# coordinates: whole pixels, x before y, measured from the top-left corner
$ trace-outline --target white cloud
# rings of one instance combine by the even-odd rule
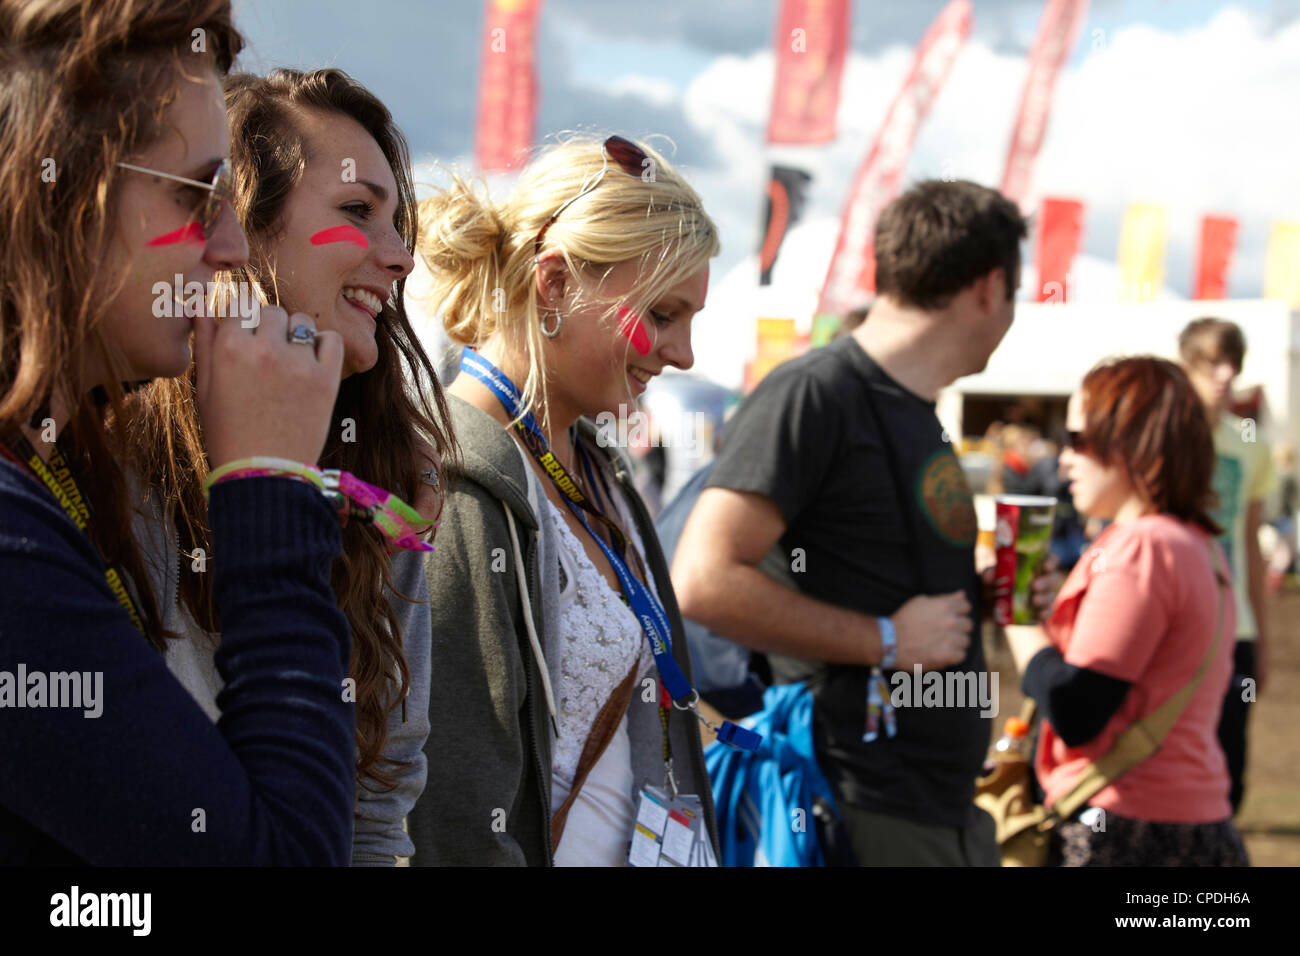
[[[664,107],[677,105],[680,100],[680,93],[674,84],[664,79],[640,74],[626,74],[616,78],[611,82],[603,84],[600,88],[607,94],[614,97],[633,96],[642,99],[655,106]]]
[[[1278,218],[1300,218],[1300,125],[1293,120],[1300,87],[1300,20],[1269,36],[1266,20],[1229,6],[1203,24],[1178,33],[1137,25],[1099,36],[1086,29],[1079,39],[1080,58],[1059,76],[1047,138],[1037,166],[1035,193],[1075,198],[1085,202],[1084,254],[1090,258],[1088,287],[1109,287],[1096,263],[1114,262],[1123,210],[1130,201],[1153,201],[1168,208],[1167,281],[1175,294],[1188,294],[1201,214],[1212,212],[1236,215],[1242,223],[1230,276],[1230,294],[1247,298],[1260,295],[1269,222]],[[774,159],[797,162],[815,175],[807,217],[838,217],[853,177],[910,65],[913,50],[895,47],[873,56],[851,55],[847,63],[839,113],[840,139],[824,148],[771,150],[763,144],[774,67],[770,51],[718,58],[687,85],[682,106],[690,124],[708,133],[724,161],[724,168],[696,170],[693,179],[722,232],[724,273],[757,247],[767,164]],[[906,181],[946,174],[998,184],[1027,66],[1025,58],[997,53],[980,40],[968,41],[917,140]],[[800,259],[805,299],[821,288],[830,246],[815,257]],[[724,284],[719,280],[702,321],[716,313],[736,322],[741,300],[723,302]],[[786,257],[801,240],[798,233],[787,238]]]

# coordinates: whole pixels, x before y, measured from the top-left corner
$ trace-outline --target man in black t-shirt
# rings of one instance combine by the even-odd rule
[[[682,613],[720,634],[771,655],[777,681],[808,680],[813,691],[816,757],[837,794],[860,864],[997,865],[992,820],[973,805],[973,790],[990,739],[989,680],[978,635],[982,594],[974,563],[976,521],[970,488],[934,411],[937,392],[958,378],[981,371],[1012,322],[1024,222],[1013,202],[974,183],[929,181],[914,187],[883,210],[875,235],[877,297],[867,321],[850,335],[780,366],[764,379],[734,417],[715,468],[682,534],[671,571]],[[793,591],[763,574],[757,566],[775,544],[789,555]],[[882,667],[884,707],[867,707],[874,668]]]

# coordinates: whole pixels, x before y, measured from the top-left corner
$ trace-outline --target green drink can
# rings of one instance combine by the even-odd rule
[[[1031,583],[1039,573],[1049,552],[1057,498],[1052,497],[1016,495],[1000,495],[995,498],[996,511],[995,542],[996,552],[994,621],[1001,626],[1033,624],[1039,620],[1031,601]]]

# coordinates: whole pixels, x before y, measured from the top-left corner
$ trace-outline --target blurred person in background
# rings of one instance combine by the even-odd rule
[[[1073,505],[1067,482],[1061,474],[1058,444],[1038,437],[1037,429],[1024,429],[1019,426],[1008,426],[1007,431],[1014,429],[1022,435],[1023,449],[1019,456],[1026,466],[1023,472],[1013,468],[1006,469],[1002,475],[1004,493],[1051,497],[1057,500],[1052,532],[1051,549],[1063,570],[1070,570],[1080,557],[1085,543],[1084,530],[1079,515]]]
[[[984,368],[1013,321],[1025,224],[1015,205],[997,193],[969,182],[926,181],[913,187],[883,210],[875,234],[877,296],[869,318],[852,333],[779,366],[764,378],[734,416],[718,461],[681,535],[672,574],[684,615],[733,640],[768,654],[778,683],[807,680],[812,687],[817,761],[832,786],[862,865],[998,865],[992,820],[972,803],[990,732],[978,706],[894,709],[877,705],[885,671],[954,668],[975,674],[986,669],[981,641],[970,637],[981,617],[982,586],[975,567],[976,519],[971,491],[934,409],[939,388]],[[760,567],[775,546],[795,587],[778,586]]]
[[[1278,533],[1278,546],[1270,562],[1271,591],[1276,592],[1285,582],[1285,577],[1295,572],[1297,536],[1296,530],[1297,507],[1300,502],[1300,484],[1296,475],[1294,450],[1290,443],[1281,443],[1275,451],[1277,470],[1280,480],[1277,512],[1273,524]]]
[[[1249,705],[1265,687],[1269,674],[1269,644],[1265,562],[1260,549],[1259,535],[1265,501],[1276,485],[1271,454],[1266,444],[1256,440],[1255,425],[1227,412],[1234,380],[1241,373],[1247,346],[1239,326],[1219,318],[1201,318],[1190,323],[1180,334],[1178,341],[1180,360],[1201,401],[1212,430],[1215,458],[1212,486],[1218,500],[1212,515],[1223,531],[1222,543],[1228,555],[1236,594],[1237,626],[1234,677],[1225,699],[1219,733],[1232,777],[1230,797],[1234,813],[1239,809],[1244,793]]]
[[[1232,818],[1227,764],[1215,732],[1232,668],[1235,614],[1225,554],[1216,539],[1221,530],[1209,514],[1213,464],[1211,430],[1186,375],[1172,362],[1150,356],[1102,363],[1087,375],[1068,407],[1069,446],[1062,454],[1062,466],[1080,511],[1112,521],[1067,578],[1043,624],[1005,628],[1025,694],[1036,701],[1042,719],[1034,767],[1048,807],[1072,789],[1086,768],[1111,750],[1120,735],[1195,682],[1189,698],[1152,754],[1114,779],[1053,830],[1050,860],[1064,866],[1247,866],[1246,850]]]

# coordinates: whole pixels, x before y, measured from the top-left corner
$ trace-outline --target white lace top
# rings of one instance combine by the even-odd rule
[[[553,750],[552,808],[558,808],[571,792],[579,759],[598,713],[635,663],[641,676],[653,671],[653,659],[643,632],[632,613],[594,565],[560,511],[548,498],[545,509],[557,537],[563,584],[559,602],[563,640],[556,693],[559,734]],[[555,865],[615,866],[625,864],[635,811],[633,775],[626,714],[614,737],[590,772],[570,810],[563,835],[555,851]],[[633,545],[644,558],[644,547],[621,500],[619,508]],[[647,566],[650,588],[656,587]]]
[[[564,581],[560,602],[563,643],[556,694],[559,735],[553,751],[553,768],[556,779],[564,778],[567,795],[584,746],[597,714],[638,659],[643,672],[654,664],[644,633],[630,609],[597,569],[556,505],[547,497],[547,513],[562,546],[558,549]],[[644,550],[631,521],[623,524],[639,553]],[[647,567],[651,589],[657,587]]]

